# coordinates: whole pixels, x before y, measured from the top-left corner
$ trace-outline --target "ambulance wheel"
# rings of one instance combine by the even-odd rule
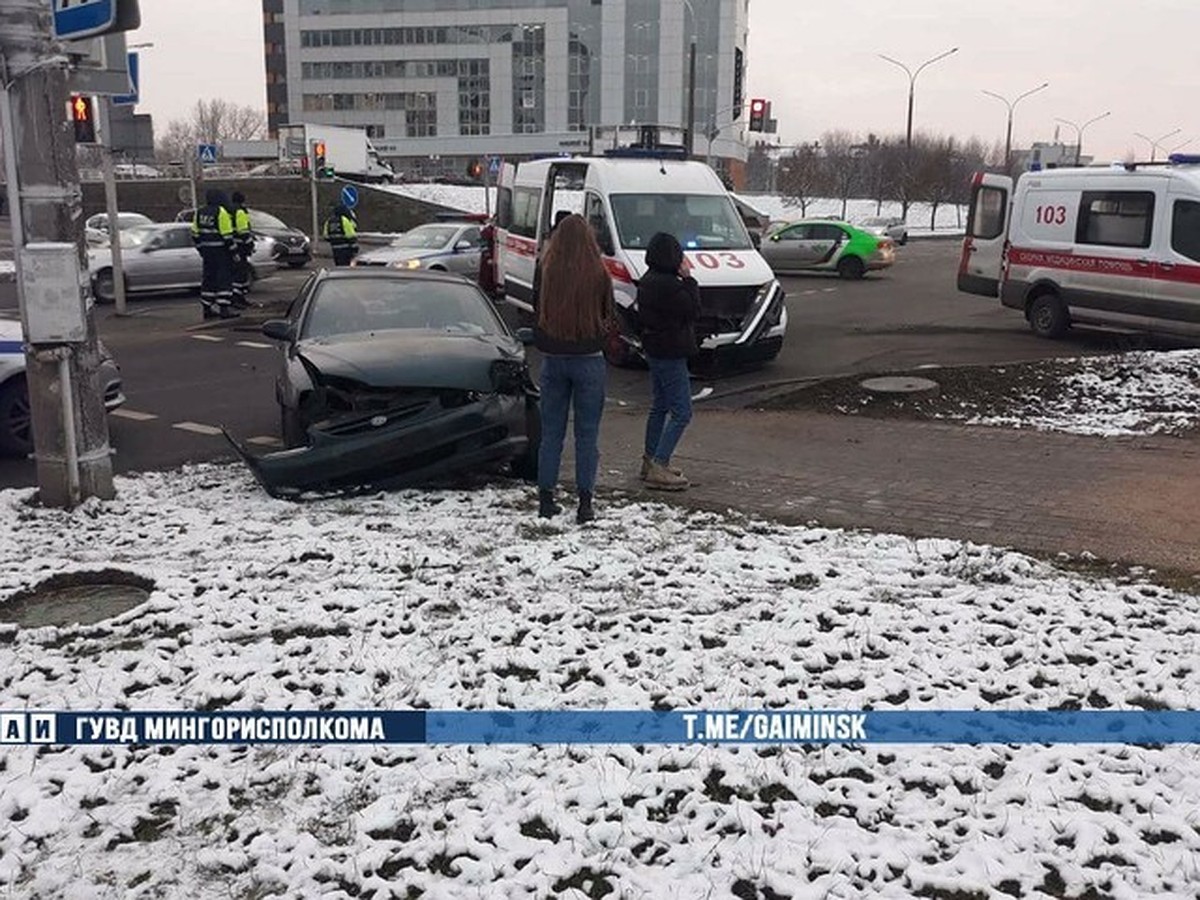
[[[1062,337],[1069,328],[1070,322],[1067,308],[1055,293],[1046,292],[1034,297],[1029,308],[1028,320],[1034,333],[1041,337],[1055,339]]]

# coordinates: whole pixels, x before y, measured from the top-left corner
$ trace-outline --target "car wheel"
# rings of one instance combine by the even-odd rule
[[[15,377],[0,388],[0,454],[25,456],[33,450],[31,410],[26,381],[24,377]]]
[[[847,256],[838,262],[837,269],[838,274],[841,278],[849,280],[857,280],[863,278],[865,271],[865,267],[861,259],[856,256]]]
[[[292,448],[306,446],[308,441],[307,429],[297,411],[283,406],[281,410],[281,437],[286,448]]]
[[[115,302],[115,279],[112,269],[104,269],[97,273],[93,281],[93,292],[98,303],[105,304],[111,304]]]
[[[540,409],[536,402],[530,401],[527,409],[526,420],[526,434],[528,438],[528,445],[525,453],[513,460],[511,466],[512,476],[530,482],[536,482],[538,474],[538,461],[540,446],[541,425],[540,420]]]
[[[1031,328],[1037,336],[1053,339],[1062,337],[1070,326],[1070,317],[1066,306],[1055,293],[1047,291],[1034,297],[1029,308],[1028,318]]]

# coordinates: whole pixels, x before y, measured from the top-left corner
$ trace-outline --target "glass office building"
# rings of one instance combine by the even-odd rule
[[[744,82],[748,0],[263,0],[265,58],[270,128],[289,122],[317,122],[365,128],[382,156],[409,175],[462,175],[470,161],[493,155],[511,157],[587,151],[592,128],[634,124],[686,125],[691,45],[695,44],[696,71],[693,151],[701,158],[709,154],[736,179],[746,158]]]

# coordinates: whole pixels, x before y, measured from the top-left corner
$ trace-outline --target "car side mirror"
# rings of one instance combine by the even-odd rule
[[[145,245],[143,252],[149,253],[161,249],[164,245],[162,238],[154,238]]]
[[[282,342],[289,342],[293,339],[294,333],[293,326],[288,320],[280,319],[275,319],[264,322],[261,327],[261,332],[265,337]]]
[[[520,327],[515,330],[515,337],[524,345],[528,346],[533,344],[535,340],[535,336],[534,329],[530,327]]]
[[[474,245],[469,240],[459,240],[454,247],[455,252],[460,252],[472,249]]]
[[[760,235],[755,232],[751,232],[750,235],[752,246],[756,249],[760,248],[762,240]]]

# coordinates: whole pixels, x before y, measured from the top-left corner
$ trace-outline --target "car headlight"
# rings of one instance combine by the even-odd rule
[[[405,262],[403,267],[410,270],[415,270],[421,268],[421,260],[412,259]]]

